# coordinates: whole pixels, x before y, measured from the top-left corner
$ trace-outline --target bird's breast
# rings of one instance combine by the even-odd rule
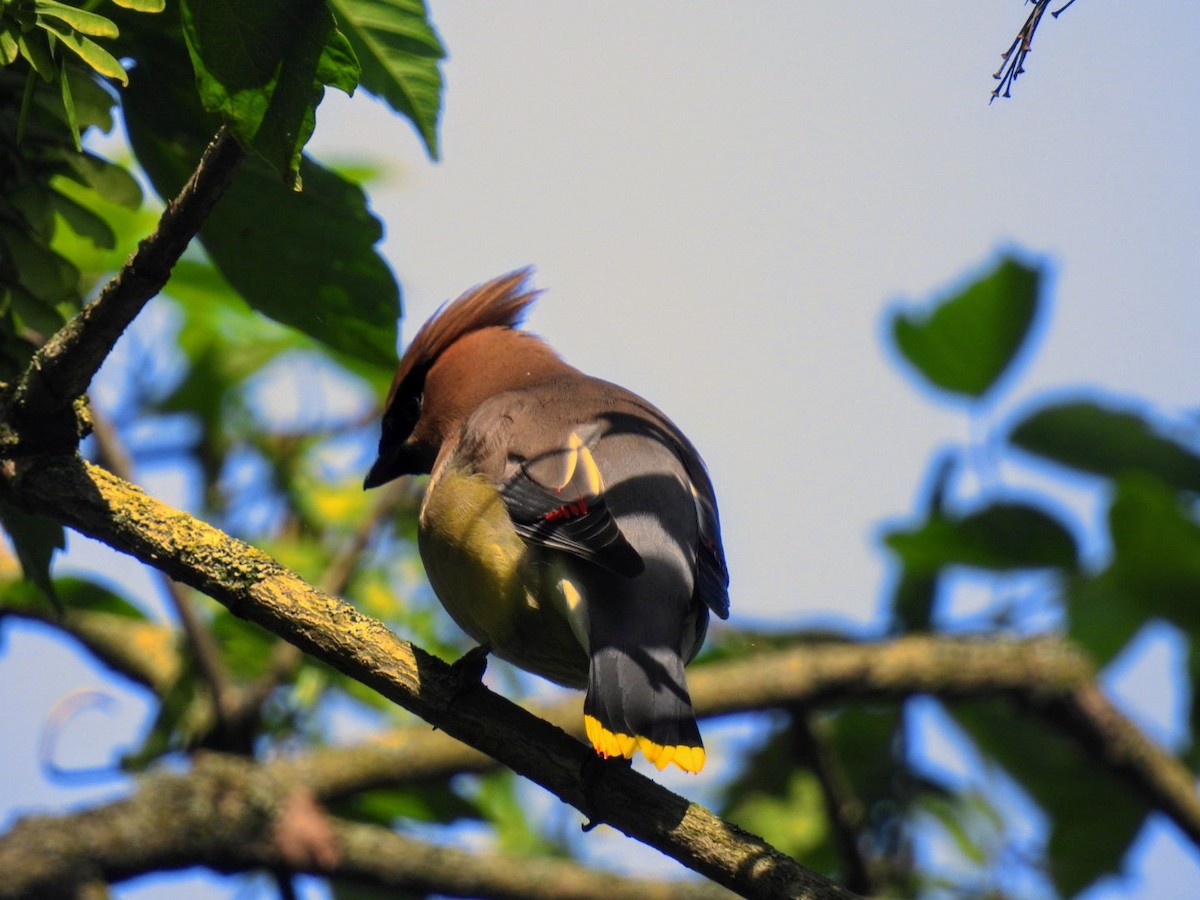
[[[430,582],[439,599],[458,625],[479,643],[490,643],[495,654],[533,672],[564,684],[579,685],[586,679],[587,657],[547,590],[544,565],[534,557],[516,531],[497,488],[483,475],[462,471],[450,464],[433,476],[427,489],[419,519],[418,546]]]

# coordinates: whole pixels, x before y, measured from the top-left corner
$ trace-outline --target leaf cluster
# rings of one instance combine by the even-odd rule
[[[907,521],[888,524],[881,535],[896,569],[887,603],[892,636],[917,633],[1023,635],[1053,627],[1105,668],[1151,623],[1169,623],[1188,648],[1191,706],[1184,757],[1193,769],[1197,764],[1200,621],[1194,613],[1200,594],[1200,431],[1191,420],[1168,422],[1146,403],[1091,390],[1049,392],[1023,402],[996,426],[971,428],[975,441],[936,452],[916,511]],[[1076,896],[1103,877],[1119,872],[1152,807],[1117,772],[1084,751],[1031,701],[997,698],[789,711],[729,788],[725,799],[732,816],[819,870],[850,877],[858,867],[857,888],[908,895],[1003,896],[1016,882],[1013,861],[1060,896]],[[921,306],[896,305],[888,315],[888,336],[903,368],[938,399],[962,409],[978,424],[1004,402],[1047,314],[1043,267],[1006,255],[986,270]],[[929,765],[920,749],[923,739],[913,723],[939,719],[988,778],[962,782]],[[916,863],[920,845],[948,845],[957,862],[933,869]],[[1029,839],[1024,819],[1028,802],[1039,808],[1047,826],[1045,839]],[[1094,521],[1080,495],[1098,497],[1104,515]],[[978,613],[981,590],[991,598]],[[1012,786],[1025,800],[1014,803]]]

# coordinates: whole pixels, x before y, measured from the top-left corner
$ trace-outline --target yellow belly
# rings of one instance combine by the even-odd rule
[[[555,604],[546,561],[537,559],[514,529],[499,493],[487,479],[449,468],[431,481],[422,506],[418,536],[420,552],[432,587],[451,617],[477,642],[491,644],[494,654],[520,667],[564,684],[581,687],[586,681],[588,663],[584,651]]]

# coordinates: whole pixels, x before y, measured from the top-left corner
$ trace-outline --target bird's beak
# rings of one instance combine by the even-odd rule
[[[394,449],[390,451],[381,451],[378,457],[368,472],[363,483],[364,490],[375,488],[393,480],[408,472],[400,461],[400,454]]]

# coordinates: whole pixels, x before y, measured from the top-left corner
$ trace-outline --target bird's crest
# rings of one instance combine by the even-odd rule
[[[492,327],[514,328],[520,324],[526,310],[541,293],[526,286],[533,267],[526,267],[498,277],[468,290],[456,299],[440,308],[418,331],[404,352],[387,398],[387,407],[391,404],[400,385],[415,371],[428,369],[441,353],[462,337],[474,331]]]

